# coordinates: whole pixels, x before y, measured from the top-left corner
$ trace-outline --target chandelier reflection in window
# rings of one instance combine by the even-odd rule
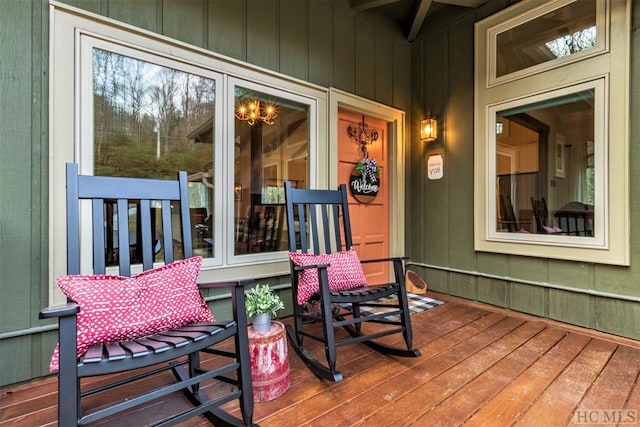
[[[240,100],[236,105],[235,117],[239,120],[245,121],[252,126],[257,122],[262,122],[268,125],[274,124],[274,119],[277,118],[277,112],[275,104],[269,103],[260,104],[262,103],[257,100]]]

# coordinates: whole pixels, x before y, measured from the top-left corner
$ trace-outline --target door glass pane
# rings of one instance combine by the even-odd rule
[[[294,101],[248,89],[235,87],[235,140],[234,211],[235,218],[234,231],[235,255],[264,252],[287,250],[286,221],[284,210],[284,181],[290,180],[295,188],[307,188],[309,133],[309,106]]]
[[[595,170],[594,131],[594,90],[590,89],[568,95],[496,112],[496,209],[496,231],[508,233],[530,233],[593,237],[595,220],[594,215],[596,173],[603,173]]]
[[[550,61],[595,47],[597,40],[596,15],[596,0],[579,0],[498,34],[496,41],[496,78],[536,65]]]
[[[94,161],[94,174],[100,175],[175,179],[177,172],[183,170],[188,173],[193,243],[195,252],[206,257],[212,255],[214,210],[213,201],[213,122],[215,95],[215,80],[95,48],[93,53],[94,135],[93,157]],[[135,255],[135,245],[140,236],[138,230],[130,237],[131,253]],[[106,250],[118,253],[117,233],[114,240]],[[137,209],[131,207],[130,215],[132,223],[136,222]],[[161,243],[161,230],[157,229],[155,238]],[[176,233],[179,218],[176,210]],[[158,254],[163,249],[158,245]]]

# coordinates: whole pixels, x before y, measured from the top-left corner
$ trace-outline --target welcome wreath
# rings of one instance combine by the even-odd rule
[[[351,192],[354,198],[361,203],[369,203],[373,201],[377,195],[380,189],[380,176],[381,168],[376,164],[376,160],[367,156],[359,161],[351,175],[350,180],[350,186]]]

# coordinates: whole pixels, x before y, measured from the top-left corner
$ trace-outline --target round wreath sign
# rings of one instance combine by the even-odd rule
[[[365,157],[355,167],[350,177],[350,188],[353,196],[359,203],[370,203],[374,200],[378,193],[380,188],[380,177],[379,179],[380,168],[376,164],[376,160]]]

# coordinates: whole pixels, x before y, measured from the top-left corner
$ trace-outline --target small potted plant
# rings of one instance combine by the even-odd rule
[[[273,292],[268,284],[258,284],[252,289],[246,292],[245,305],[248,316],[253,318],[252,325],[255,332],[269,332],[271,325],[271,318],[276,316],[278,310],[284,309],[284,304],[276,293]]]

